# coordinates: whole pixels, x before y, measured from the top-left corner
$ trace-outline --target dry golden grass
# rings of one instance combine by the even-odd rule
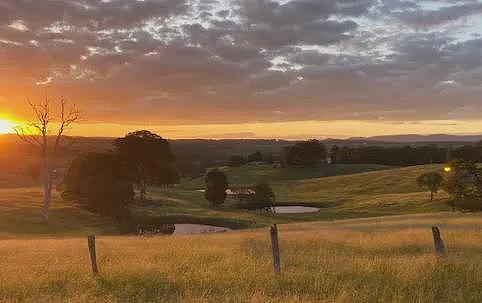
[[[100,237],[97,244],[101,276],[94,279],[90,272],[86,241],[84,238],[6,240],[0,241],[0,301],[53,302],[357,302],[482,302],[482,215],[446,214],[422,215],[281,225],[280,234],[282,261],[282,274],[278,276],[272,273],[269,238],[267,229],[211,235],[142,238],[136,237]],[[437,257],[433,252],[430,227],[439,223],[448,251],[446,257]]]

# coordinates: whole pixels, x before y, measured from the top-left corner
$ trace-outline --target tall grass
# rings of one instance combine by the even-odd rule
[[[263,230],[195,236],[141,238],[137,237],[99,237],[97,245],[101,276],[95,279],[90,272],[86,240],[82,238],[13,240],[0,241],[0,301],[53,302],[445,302],[482,302],[482,216],[445,214],[441,215],[407,216],[377,219],[350,220],[335,222],[280,225],[282,275],[273,274],[268,231]],[[448,252],[444,258],[434,255],[430,227],[434,223],[440,224]]]

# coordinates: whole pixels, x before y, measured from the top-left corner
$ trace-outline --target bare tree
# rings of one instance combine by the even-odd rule
[[[34,120],[15,128],[16,133],[21,140],[31,145],[39,151],[42,161],[42,166],[44,186],[43,217],[44,221],[48,223],[49,215],[49,211],[53,188],[54,172],[59,151],[67,142],[65,137],[65,133],[71,126],[74,123],[80,119],[80,113],[75,105],[69,105],[65,99],[61,98],[59,101],[59,112],[57,118],[53,112],[51,99],[47,98],[37,103],[28,102],[34,114]],[[51,129],[56,126],[55,132]]]

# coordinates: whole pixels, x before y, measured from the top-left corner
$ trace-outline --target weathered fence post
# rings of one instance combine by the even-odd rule
[[[443,254],[445,251],[445,245],[443,240],[442,240],[440,231],[438,227],[436,226],[432,226],[432,231],[434,243],[435,251],[440,254]]]
[[[271,227],[270,231],[272,248],[274,269],[275,273],[279,273],[281,272],[280,255],[277,225],[275,224]]]
[[[98,270],[96,256],[96,252],[95,235],[89,235],[88,238],[88,248],[89,250],[91,263],[92,267],[92,271],[94,275],[97,275],[98,274]]]

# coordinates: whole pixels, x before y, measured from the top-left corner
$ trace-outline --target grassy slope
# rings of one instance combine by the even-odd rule
[[[380,170],[391,168],[390,166],[371,164],[338,164],[336,165],[326,165],[314,168],[275,168],[271,165],[252,166],[232,167],[222,167],[221,169],[227,176],[231,186],[242,186],[251,185],[259,183],[272,183],[276,182],[300,180],[331,176],[343,175]],[[199,189],[204,188],[204,178],[197,178],[190,181],[184,182],[180,187],[187,189]]]
[[[50,213],[50,224],[42,224],[40,213],[42,205],[42,190],[38,187],[21,187],[15,188],[0,189],[0,238],[41,236],[50,235],[58,235],[65,236],[92,233],[94,232],[107,234],[118,233],[113,221],[109,219],[103,218],[81,210],[61,200],[59,196],[55,193],[52,203]]]
[[[293,170],[288,175],[274,170],[269,173],[276,181],[272,183],[280,204],[300,204],[317,206],[323,209],[319,212],[307,214],[280,214],[275,217],[268,214],[261,214],[234,208],[235,201],[228,200],[223,209],[215,209],[203,198],[203,193],[189,189],[191,185],[184,185],[179,188],[169,190],[151,189],[150,197],[155,201],[146,205],[139,205],[134,208],[136,215],[158,217],[166,223],[199,223],[224,226],[234,228],[242,228],[266,226],[274,222],[287,223],[291,222],[364,217],[440,211],[449,209],[443,201],[446,197],[441,193],[434,202],[428,201],[428,194],[418,187],[415,182],[416,177],[423,172],[440,169],[440,166],[421,166],[408,168],[383,170],[350,175],[316,178],[309,177],[322,174],[308,171],[304,172]],[[55,197],[52,206],[51,223],[47,225],[41,224],[39,218],[41,195],[40,189],[34,187],[0,188],[0,237],[9,237],[21,235],[76,235],[89,233],[95,231],[100,234],[114,234],[118,232],[113,221],[80,211]],[[242,180],[252,180],[257,178],[249,175],[266,175],[261,168],[252,167],[239,169],[243,172]],[[375,167],[330,167],[332,173],[346,173],[347,171],[373,169]]]
[[[441,170],[441,165],[428,165],[404,168],[390,169],[350,175],[297,180],[286,179],[270,182],[277,196],[277,203],[281,205],[299,205],[316,206],[322,208],[320,212],[307,214],[285,215],[278,214],[275,219],[269,215],[262,215],[239,210],[233,208],[235,201],[227,200],[224,211],[212,209],[204,199],[202,193],[191,190],[185,190],[179,189],[168,194],[168,196],[162,192],[155,193],[154,197],[164,203],[165,207],[161,212],[159,208],[151,207],[151,213],[159,213],[179,219],[179,216],[195,214],[199,216],[209,209],[209,216],[218,220],[238,221],[243,225],[265,225],[275,221],[282,222],[293,222],[303,220],[318,220],[367,217],[386,215],[443,211],[448,210],[448,206],[444,203],[448,197],[442,192],[437,195],[435,201],[430,202],[428,193],[416,185],[415,179],[423,172]],[[250,177],[245,171],[257,172],[257,176],[265,174],[259,172],[254,168],[242,168],[239,179],[244,183]],[[226,221],[227,227],[235,223]],[[179,206],[187,203],[189,207]]]
[[[445,214],[416,215],[370,219],[280,225],[280,240],[282,263],[282,274],[276,277],[272,272],[269,238],[267,229],[252,231],[196,236],[162,237],[99,237],[97,246],[101,276],[96,279],[91,276],[85,238],[17,240],[0,241],[0,301],[55,302],[278,302],[482,302],[482,215]],[[433,255],[431,224],[439,224],[449,253],[442,258]]]
[[[448,210],[447,204],[443,203],[449,197],[443,192],[438,193],[434,202],[428,201],[428,194],[416,184],[416,178],[423,173],[429,171],[441,171],[442,167],[438,165],[426,165],[357,174],[295,181],[287,183],[274,184],[274,188],[281,202],[302,201],[309,205],[315,205],[324,208],[324,213],[352,214],[356,216],[393,215],[397,214],[443,210]]]

